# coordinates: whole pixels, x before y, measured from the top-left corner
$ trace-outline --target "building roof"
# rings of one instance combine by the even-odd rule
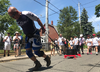
[[[57,26],[51,25],[53,24],[47,24],[50,26],[54,28],[57,33],[58,33]],[[45,27],[45,24],[44,25]]]

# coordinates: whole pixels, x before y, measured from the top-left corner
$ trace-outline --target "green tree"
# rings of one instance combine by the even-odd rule
[[[86,38],[87,35],[92,35],[93,33],[94,27],[93,27],[91,22],[88,22],[88,18],[87,11],[84,9],[86,8],[84,8],[81,15],[81,22],[82,32],[85,38]]]
[[[15,22],[14,24],[9,27],[7,31],[8,32],[10,32],[10,35],[13,36],[14,36],[15,32],[17,31],[22,34],[23,32],[20,28]]]
[[[100,31],[96,33],[96,34],[100,36]]]
[[[58,32],[62,34],[63,36],[64,37],[69,39],[72,35],[72,37],[76,34],[80,34],[78,33],[79,31],[79,27],[78,29],[79,25],[79,24],[76,20],[78,19],[77,15],[77,11],[71,6],[67,7],[64,7],[61,11],[59,16],[58,25],[57,23]]]
[[[10,5],[11,5],[9,0],[0,0],[0,33],[4,33],[4,30],[5,32],[8,28],[10,24],[11,26],[14,22],[15,23],[14,19],[13,19],[8,15],[7,10]]]
[[[100,17],[100,4],[96,6],[95,9],[95,15],[98,17]]]

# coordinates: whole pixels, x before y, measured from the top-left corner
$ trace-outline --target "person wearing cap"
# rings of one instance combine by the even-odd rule
[[[7,37],[6,35],[3,40],[4,44],[4,58],[6,55],[6,50],[8,50],[8,56],[10,56],[10,53],[9,55],[11,48],[11,44],[12,36],[11,38],[10,33],[7,33]]]
[[[79,43],[80,49],[81,47],[82,54],[84,54],[83,46],[85,42],[85,38],[83,38],[83,34],[80,34]]]
[[[96,55],[98,55],[98,50],[99,40],[96,36],[95,34],[91,35],[94,37],[92,39],[93,45],[96,51]]]
[[[26,36],[25,40],[26,42],[26,48],[25,46],[27,56],[35,63],[35,67],[31,70],[35,71],[39,69],[39,67],[40,69],[42,65],[41,64],[37,59],[35,56],[35,54],[39,56],[39,57],[43,57],[46,62],[46,65],[47,67],[50,66],[51,62],[51,60],[49,56],[44,53],[44,51],[41,51],[42,45],[41,41],[40,37],[41,39],[40,34],[40,30],[37,29],[34,23],[35,20],[41,27],[42,34],[43,33],[46,31],[44,27],[44,26],[39,18],[38,16],[37,18],[37,15],[29,11],[22,11],[22,12],[18,10],[14,7],[10,7],[9,6],[8,11],[9,16],[16,20],[18,25],[22,28],[23,31]],[[35,53],[33,54],[32,50],[34,50]]]
[[[79,43],[77,36],[78,35],[75,35],[73,40],[74,48],[77,49],[77,53],[80,53],[80,50],[78,46],[78,41]]]
[[[87,47],[87,55],[89,55],[89,51],[90,49],[90,54],[92,54],[92,38],[91,40],[90,35],[87,35],[86,43]]]
[[[19,55],[20,42],[21,38],[19,35],[19,32],[17,31],[16,30],[15,35],[13,38],[14,44],[15,56],[16,57],[20,56]]]

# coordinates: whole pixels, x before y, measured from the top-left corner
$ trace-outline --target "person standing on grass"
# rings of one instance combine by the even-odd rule
[[[7,37],[6,35],[3,40],[4,44],[4,58],[6,55],[6,50],[8,50],[8,56],[10,56],[10,53],[9,55],[11,48],[11,43],[12,37],[11,39],[10,33],[7,33]]]
[[[41,64],[36,58],[32,51],[33,48],[34,52],[34,53],[40,57],[44,57],[45,59],[43,60],[45,60],[47,64],[46,65],[47,67],[50,66],[51,62],[50,57],[45,54],[44,51],[39,50],[43,47],[42,46],[40,37],[40,33],[38,32],[40,32],[36,27],[34,23],[34,21],[37,21],[40,26],[41,26],[42,32],[43,34],[45,31],[45,29],[40,19],[33,13],[29,11],[21,11],[23,12],[18,11],[15,7],[10,7],[8,10],[8,12],[9,16],[15,19],[16,19],[17,22],[20,27],[21,25],[21,29],[22,28],[24,33],[26,36],[25,40],[26,42],[26,48],[25,46],[26,50],[26,53],[31,60],[34,61],[35,65],[35,68],[34,66],[33,71],[35,71],[39,69],[42,65]]]
[[[19,55],[21,55],[22,44],[23,38],[19,32],[19,36],[21,39],[20,40],[19,51]]]
[[[19,35],[19,31],[18,33],[16,30],[15,35],[13,38],[14,44],[15,56],[16,57],[20,56],[19,55],[20,43],[21,37]]]
[[[89,55],[89,51],[90,49],[90,54],[92,54],[92,38],[91,40],[90,35],[87,35],[86,43],[87,47],[87,55]]]

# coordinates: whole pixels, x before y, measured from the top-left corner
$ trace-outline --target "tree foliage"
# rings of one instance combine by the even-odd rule
[[[95,9],[95,15],[98,17],[100,17],[100,4],[96,6]]]
[[[61,11],[59,16],[58,25],[57,23],[58,32],[64,36],[62,37],[68,38],[69,39],[72,35],[72,38],[75,34],[79,35],[79,31],[80,27],[79,29],[79,23],[77,21],[78,17],[77,16],[77,11],[71,6],[67,7],[64,7]]]
[[[84,8],[81,15],[81,24],[84,37],[86,38],[87,35],[92,35],[93,33],[94,27],[93,27],[91,22],[88,22],[88,18],[87,11],[84,9],[86,8]]]
[[[9,0],[0,0],[0,33],[2,33],[7,32],[5,33],[6,35],[8,31],[9,33],[10,31],[11,36],[14,36],[15,31],[17,31],[21,33],[22,33],[22,31],[18,25],[17,24],[15,20],[8,15],[7,10],[10,5],[11,5]]]
[[[13,19],[8,15],[7,10],[10,5],[11,5],[9,0],[0,0],[0,34],[2,32],[3,34],[5,30],[6,31],[8,29],[9,25],[13,25],[11,24],[15,23],[14,19]]]
[[[100,31],[96,33],[96,34],[100,36]]]
[[[7,32],[9,32],[11,36],[14,36],[15,32],[17,31],[22,34],[22,31],[19,26],[15,23],[16,24],[11,25],[8,29]]]

